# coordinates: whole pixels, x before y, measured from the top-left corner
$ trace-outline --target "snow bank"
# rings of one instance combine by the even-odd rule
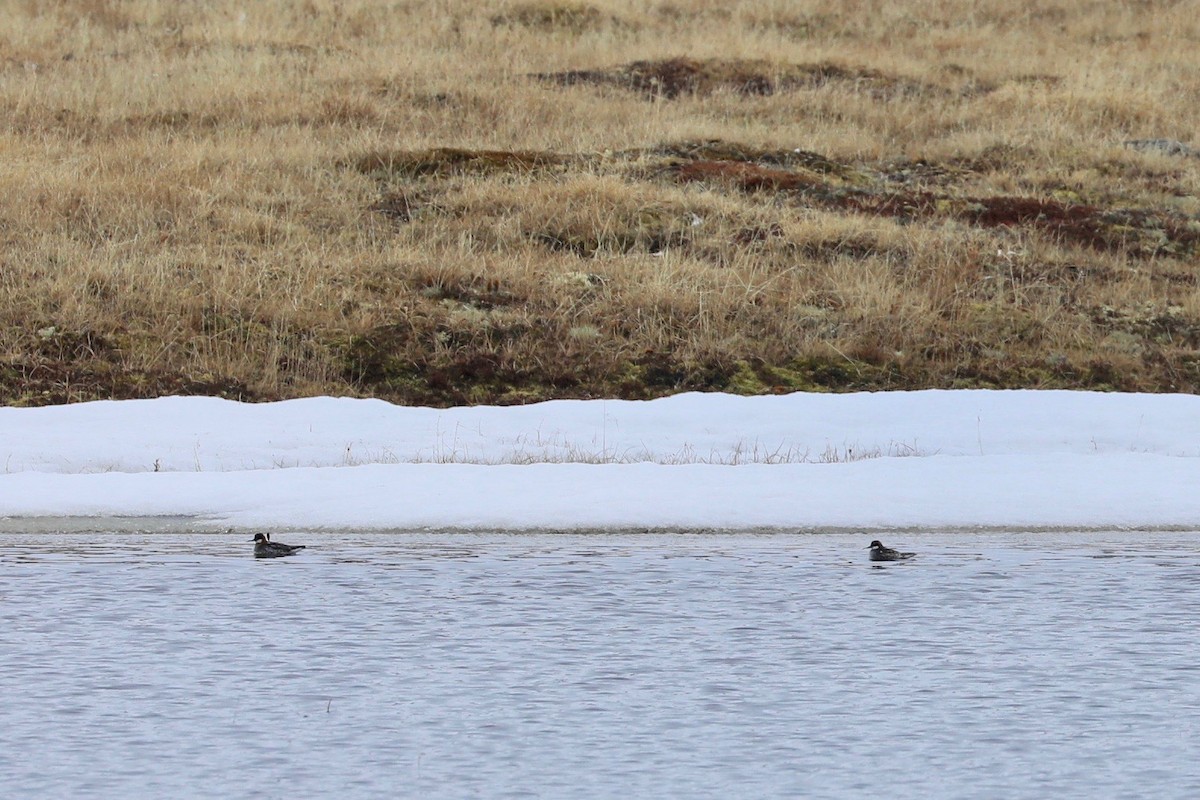
[[[478,407],[441,410],[399,407],[373,400],[317,398],[254,406],[210,398],[168,398],[29,409],[0,408],[0,517],[185,515],[205,527],[572,530],[618,528],[788,529],[930,527],[1195,527],[1200,519],[1200,398],[1189,396],[1020,391],[919,392],[753,397],[689,394],[653,401],[557,401],[515,408]]]

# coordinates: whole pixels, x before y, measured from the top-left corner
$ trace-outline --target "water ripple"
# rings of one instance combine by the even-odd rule
[[[1191,797],[1200,789],[1196,742],[1200,692],[1191,624],[1200,608],[1200,539],[1189,533],[908,534],[901,544],[920,553],[910,563],[870,565],[861,537],[838,535],[617,535],[293,534],[310,548],[294,558],[256,562],[245,537],[160,532],[0,534],[0,682],[7,689],[0,741],[0,793],[4,796],[375,796],[608,798],[616,795],[712,797],[1046,797],[1126,796]]]

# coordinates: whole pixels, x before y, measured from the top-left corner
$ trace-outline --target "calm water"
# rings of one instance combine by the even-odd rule
[[[255,561],[245,535],[0,533],[0,796],[15,797],[418,797],[427,798],[1200,797],[1200,535],[1183,533],[893,535],[884,542],[921,552],[913,562],[872,567],[865,558],[869,537],[839,535],[294,535],[276,538],[313,547],[292,559]]]

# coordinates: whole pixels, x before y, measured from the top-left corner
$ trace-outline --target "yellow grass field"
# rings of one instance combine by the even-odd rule
[[[515,403],[558,397],[651,397],[691,389],[742,392],[967,387],[1056,387],[1188,392],[1200,390],[1200,150],[1200,41],[1195,2],[1038,0],[825,0],[514,2],[58,0],[0,5],[0,402],[24,405],[195,392],[259,401],[329,392],[424,404]]]

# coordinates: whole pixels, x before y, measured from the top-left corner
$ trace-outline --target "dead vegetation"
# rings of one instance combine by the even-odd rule
[[[562,86],[613,86],[635,92],[647,99],[673,99],[686,95],[708,95],[722,91],[740,95],[768,96],[781,92],[832,87],[865,94],[875,100],[886,100],[899,97],[934,96],[949,91],[939,86],[869,68],[844,66],[833,62],[801,64],[781,64],[759,59],[698,59],[678,57],[658,60],[638,61],[608,68],[577,70],[535,74],[534,78]]]
[[[741,392],[978,387],[1050,387],[1168,391],[1200,390],[1200,169],[1194,89],[1200,22],[1180,4],[1152,2],[1153,14],[1118,4],[1074,8],[1011,0],[856,6],[826,2],[499,2],[482,11],[470,3],[182,3],[67,1],[13,6],[0,39],[0,401],[25,405],[194,392],[256,401],[320,393],[372,395],[407,403],[516,403],[558,397],[651,397],[691,389]]]

